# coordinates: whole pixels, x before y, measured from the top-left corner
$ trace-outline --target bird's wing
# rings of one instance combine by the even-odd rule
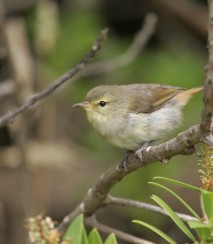
[[[176,87],[161,85],[153,84],[137,84],[135,85],[130,85],[130,87],[129,87],[132,91],[132,101],[134,101],[129,104],[130,108],[129,106],[130,111],[137,113],[150,113],[158,109],[164,104],[175,96],[179,93],[184,90],[184,89]]]

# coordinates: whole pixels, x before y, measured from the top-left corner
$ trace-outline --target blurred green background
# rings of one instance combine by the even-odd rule
[[[73,81],[33,110],[29,120],[23,117],[27,130],[27,134],[21,142],[18,140],[20,131],[16,129],[17,119],[8,127],[10,138],[8,143],[1,148],[0,153],[2,160],[6,149],[15,148],[27,154],[24,164],[23,159],[11,168],[8,162],[4,163],[0,160],[2,184],[7,187],[0,187],[3,216],[8,221],[3,221],[2,243],[26,243],[26,231],[24,227],[24,219],[28,216],[37,215],[42,212],[59,221],[75,207],[82,199],[86,192],[97,180],[102,172],[122,158],[125,152],[110,145],[94,131],[87,121],[84,111],[73,108],[72,105],[83,100],[90,89],[98,85],[103,84],[158,83],[190,88],[196,86],[202,86],[205,78],[204,68],[207,62],[207,10],[206,1],[202,1],[128,0],[122,1],[104,0],[100,1],[90,0],[63,0],[59,1],[43,0],[39,1],[15,0],[6,0],[5,5],[6,13],[4,17],[6,22],[12,19],[16,21],[23,20],[25,28],[28,48],[33,65],[33,79],[29,81],[33,93],[40,91],[77,63],[90,49],[101,29],[107,26],[110,30],[102,48],[90,62],[109,61],[125,52],[129,47],[135,34],[140,28],[147,13],[152,12],[156,13],[158,17],[156,30],[147,46],[130,65],[106,74],[85,76],[77,75]],[[197,156],[179,156],[172,158],[167,165],[156,163],[132,173],[115,186],[111,193],[114,195],[153,203],[150,198],[150,194],[160,194],[176,210],[181,212],[182,208],[172,197],[147,184],[155,176],[163,176],[172,178],[192,184],[199,185],[199,176],[197,166]],[[139,228],[130,222],[134,219],[141,219],[157,226],[176,239],[179,244],[187,241],[167,217],[141,210],[123,207],[109,207],[98,212],[99,218],[105,223],[157,243],[165,243],[148,230]],[[162,141],[171,138],[181,131],[199,122],[203,105],[202,100],[202,94],[196,94],[184,109],[184,116],[183,125]],[[7,41],[4,36],[4,23],[2,23],[1,45],[2,49],[6,49],[6,54],[1,60],[1,78],[2,84],[6,77],[16,79],[11,55],[7,53]],[[198,196],[176,187],[177,192],[199,212],[199,201]],[[3,97],[5,109],[1,109],[1,114],[17,105],[17,90],[14,95]],[[52,157],[57,159],[54,165],[45,154],[49,149]],[[37,147],[32,146],[33,156],[28,155],[28,146],[36,143]],[[36,157],[42,156],[42,164]],[[1,137],[2,143],[9,138]],[[15,207],[17,198],[19,207]]]

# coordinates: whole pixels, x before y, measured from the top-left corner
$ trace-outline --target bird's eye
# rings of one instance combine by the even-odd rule
[[[100,101],[99,104],[101,107],[105,107],[107,103],[104,101]]]

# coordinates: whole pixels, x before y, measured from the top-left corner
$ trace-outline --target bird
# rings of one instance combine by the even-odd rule
[[[72,106],[77,107],[83,107],[86,112],[87,118],[97,132],[101,134],[110,143],[120,148],[130,151],[137,151],[142,147],[146,147],[152,142],[162,138],[175,128],[181,125],[182,119],[182,109],[187,103],[193,94],[201,91],[204,87],[198,87],[187,89],[168,85],[139,83],[140,84],[116,85],[101,85],[94,88],[89,91],[84,102],[77,103]]]

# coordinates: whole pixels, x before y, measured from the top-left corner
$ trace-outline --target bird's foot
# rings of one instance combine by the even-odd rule
[[[186,147],[182,153],[184,155],[190,155],[196,152],[197,151],[195,146],[188,146],[190,147]]]
[[[128,167],[128,161],[129,155],[133,152],[131,151],[127,151],[123,158],[119,163],[118,165],[118,169],[122,169],[126,171],[127,172],[129,172]]]
[[[164,165],[168,164],[169,160],[170,159],[164,158],[166,159],[161,159],[161,161]]]
[[[142,166],[145,166],[145,163],[143,161],[143,153],[146,149],[147,152],[149,150],[149,146],[151,142],[147,141],[149,142],[145,142],[142,146],[142,147],[138,149],[135,153],[135,156],[139,159]]]

